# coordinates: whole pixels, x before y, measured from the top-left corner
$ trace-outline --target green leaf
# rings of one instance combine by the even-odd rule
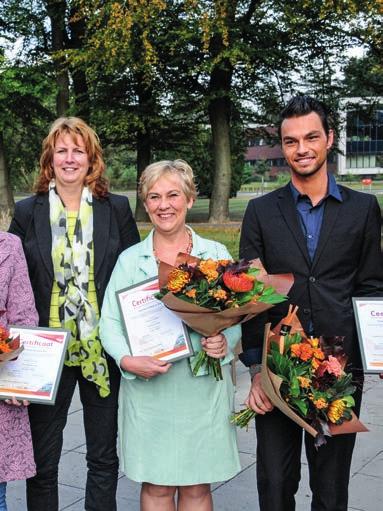
[[[270,294],[269,292],[267,295],[264,291],[263,293],[258,299],[259,302],[270,304],[277,304],[282,302],[286,300],[287,296],[275,293]]]
[[[306,417],[307,415],[308,410],[308,406],[307,402],[302,400],[298,399],[292,397],[290,401],[291,404],[298,409],[302,416]]]
[[[350,408],[355,406],[355,401],[353,397],[349,395],[350,396],[344,396],[342,399],[345,404]]]
[[[297,398],[300,394],[300,388],[298,379],[295,377],[293,377],[290,381],[290,395],[295,398]]]

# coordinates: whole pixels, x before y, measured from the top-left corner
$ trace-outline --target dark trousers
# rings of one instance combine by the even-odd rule
[[[37,471],[37,475],[27,480],[27,503],[28,511],[58,511],[58,468],[63,442],[63,431],[67,421],[68,411],[76,385],[78,382],[83,412],[87,452],[86,457],[88,470],[86,486],[85,507],[86,511],[115,511],[118,470],[118,459],[116,451],[118,394],[120,378],[120,373],[114,362],[109,362],[109,367],[111,383],[111,394],[105,398],[100,398],[96,385],[86,380],[82,375],[79,367],[64,367],[57,395],[55,406],[32,404],[29,408],[33,445]]]
[[[262,416],[257,416],[256,421],[257,445],[257,481],[260,507],[260,511],[295,511],[295,495],[298,489],[300,480],[302,440],[304,436],[312,496],[311,511],[347,511],[348,497],[348,488],[352,455],[355,442],[355,434],[338,435],[330,438],[326,436],[327,444],[316,449],[313,437],[307,433],[303,434],[302,428],[297,425],[278,410],[275,410]],[[359,416],[362,390],[362,379],[358,377],[358,389],[354,396],[356,402],[355,411]]]

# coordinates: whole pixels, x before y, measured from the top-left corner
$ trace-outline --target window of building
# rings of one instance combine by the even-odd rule
[[[375,168],[381,166],[383,151],[383,105],[379,105],[376,109],[367,108],[354,110],[350,110],[347,114],[347,128],[346,151],[346,166],[348,169],[363,168]]]

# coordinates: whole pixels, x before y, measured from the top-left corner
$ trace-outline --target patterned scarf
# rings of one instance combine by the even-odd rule
[[[62,327],[71,331],[71,338],[66,355],[65,365],[70,366],[81,366],[83,376],[97,385],[100,396],[105,397],[110,394],[109,373],[106,358],[100,341],[97,316],[95,311],[88,300],[88,286],[89,272],[93,247],[93,218],[92,195],[88,188],[84,187],[82,194],[79,212],[76,220],[73,240],[70,240],[67,230],[67,221],[66,210],[56,190],[54,180],[52,180],[49,187],[50,220],[52,236],[52,258],[54,269],[54,276],[59,288],[59,317]]]

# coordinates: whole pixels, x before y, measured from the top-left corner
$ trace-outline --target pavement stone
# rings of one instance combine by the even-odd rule
[[[371,432],[357,435],[356,443],[351,471],[350,486],[349,511],[383,511],[383,381],[374,375],[367,375],[365,384],[361,418]],[[64,445],[59,470],[59,487],[60,511],[84,511],[84,492],[86,477],[85,440],[82,422],[82,409],[78,393],[75,393],[64,434]],[[255,473],[256,467],[256,448],[255,427],[252,423],[247,431],[238,429],[238,443],[242,469],[240,473],[229,481],[216,484],[212,487],[215,511],[259,511]],[[140,484],[128,480],[122,473],[119,478],[117,495],[118,509],[129,511],[139,511],[139,502]],[[25,482],[17,481],[8,484],[7,498],[9,511],[26,511],[25,496]],[[296,497],[297,506],[296,511],[308,511],[310,507],[310,495],[307,466],[303,452],[302,459],[302,477],[300,487]],[[236,366],[236,409],[240,408],[248,392],[249,378],[247,371],[240,363]]]

